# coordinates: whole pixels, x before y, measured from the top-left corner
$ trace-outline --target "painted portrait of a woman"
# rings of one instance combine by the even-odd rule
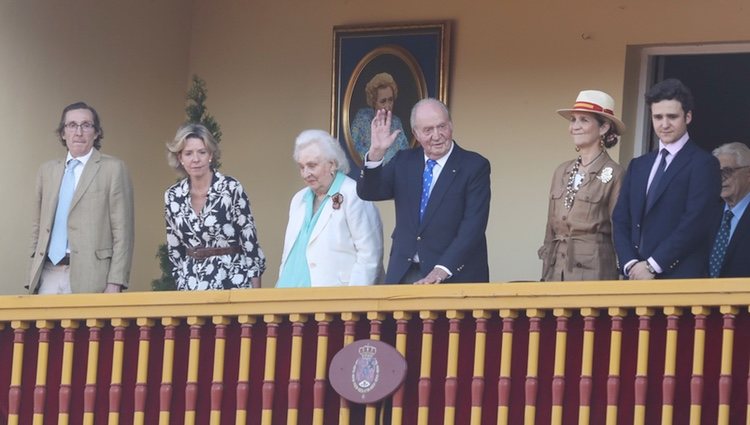
[[[365,86],[365,91],[367,106],[358,110],[351,124],[351,135],[356,150],[362,159],[369,148],[371,123],[377,110],[382,109],[393,111],[394,105],[398,97],[398,86],[392,75],[384,71],[375,75]],[[399,131],[399,133],[393,145],[388,149],[384,158],[385,162],[389,161],[397,151],[408,148],[409,144],[400,118],[394,114],[391,125],[391,132]]]

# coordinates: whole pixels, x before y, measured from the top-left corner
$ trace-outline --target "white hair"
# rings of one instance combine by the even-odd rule
[[[750,148],[743,143],[737,142],[730,143],[724,144],[713,150],[712,154],[717,157],[720,155],[730,155],[734,156],[736,160],[736,164],[739,166],[750,166]]]
[[[299,161],[299,153],[302,149],[316,144],[320,149],[324,160],[328,160],[333,162],[336,170],[347,174],[350,170],[349,163],[343,150],[336,139],[331,136],[328,132],[322,130],[312,129],[300,132],[295,141],[293,156],[294,161]]]
[[[412,130],[415,126],[416,111],[423,105],[432,104],[438,106],[444,113],[447,117],[448,121],[452,121],[450,113],[446,105],[442,102],[434,98],[425,98],[418,101],[413,107],[411,111],[410,119],[410,123]]]

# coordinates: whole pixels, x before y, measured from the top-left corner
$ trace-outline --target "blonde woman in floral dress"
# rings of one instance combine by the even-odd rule
[[[169,165],[186,177],[165,191],[165,212],[168,255],[172,265],[172,272],[178,290],[201,290],[247,288],[260,288],[261,276],[265,269],[265,257],[258,243],[257,233],[248,198],[238,180],[215,171],[215,166],[220,154],[218,146],[210,132],[201,124],[187,124],[178,130],[174,140],[167,144]]]
[[[607,154],[607,149],[615,146],[626,127],[614,114],[614,100],[606,93],[595,90],[580,91],[573,108],[557,110],[558,114],[569,120],[569,131],[578,154],[577,158],[563,163],[554,172],[549,195],[549,208],[544,243],[537,253],[543,262],[542,281],[613,280],[618,279],[618,271],[612,239],[611,214],[617,201],[624,169]]]

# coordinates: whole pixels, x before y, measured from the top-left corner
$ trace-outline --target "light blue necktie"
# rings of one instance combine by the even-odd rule
[[[71,159],[68,163],[60,186],[58,202],[51,237],[48,256],[52,263],[56,264],[65,257],[68,243],[67,226],[69,211],[75,188],[75,179],[74,170],[81,162],[76,159]]]
[[[437,162],[429,158],[426,162],[425,168],[423,174],[423,185],[420,206],[420,221],[421,221],[425,212],[428,202],[430,194],[430,188],[432,184],[433,176],[433,169]]]
[[[719,230],[716,237],[709,261],[709,276],[714,278],[719,276],[723,264],[730,238],[731,221],[734,215],[730,209],[725,211]]]

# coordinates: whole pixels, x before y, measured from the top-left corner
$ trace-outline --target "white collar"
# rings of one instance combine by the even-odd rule
[[[449,150],[445,155],[440,158],[436,160],[435,160],[440,167],[444,167],[455,146],[455,141],[454,143],[452,139],[451,142],[451,146]],[[427,162],[429,158],[425,155],[424,156],[424,160],[425,164]]]

